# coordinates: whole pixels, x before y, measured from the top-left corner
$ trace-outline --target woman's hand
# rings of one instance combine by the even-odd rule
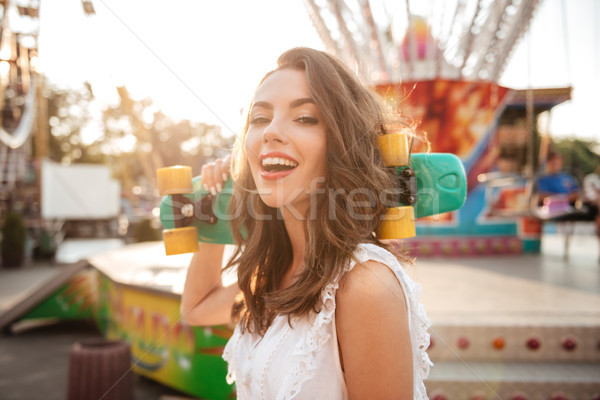
[[[214,196],[218,192],[222,192],[223,184],[228,178],[230,169],[230,164],[231,156],[226,157],[203,165],[201,172],[201,178],[204,189],[208,191]]]

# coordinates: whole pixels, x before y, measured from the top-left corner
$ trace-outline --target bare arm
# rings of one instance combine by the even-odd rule
[[[234,301],[239,289],[236,283],[226,287],[222,285],[221,274],[221,268],[224,249],[224,245],[210,244],[201,242],[197,253],[193,255],[188,271],[181,302],[181,315],[189,325],[214,325],[231,323],[231,312]]]
[[[413,369],[412,348],[410,338],[407,306],[402,289],[394,274],[388,267],[373,261],[369,261],[356,266],[347,276],[344,283],[337,293],[336,300],[336,323],[342,363],[345,373],[349,399],[413,399]]]
[[[181,303],[181,314],[185,321],[191,325],[214,325],[231,323],[231,312],[235,298],[240,291],[236,283],[226,287],[222,283],[221,275],[224,249],[224,245],[204,243],[200,242],[198,251],[192,257],[188,271]],[[204,165],[202,169],[202,182],[206,189],[213,193],[221,191],[223,182],[227,177],[229,170],[229,157]]]

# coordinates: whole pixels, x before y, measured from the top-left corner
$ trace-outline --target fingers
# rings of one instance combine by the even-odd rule
[[[221,159],[219,159],[215,161],[215,166],[212,171],[213,176],[211,181],[215,182],[216,190],[216,192],[221,192],[222,188],[222,185],[224,181],[222,177],[222,173],[223,163]],[[211,194],[212,192],[213,191],[211,187]]]
[[[228,179],[229,173],[230,157],[228,157],[211,162],[203,165],[201,172],[201,177],[204,189],[208,191],[213,195],[222,191],[224,182]]]

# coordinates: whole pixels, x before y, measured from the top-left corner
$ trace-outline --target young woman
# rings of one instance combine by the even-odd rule
[[[221,284],[223,246],[203,243],[191,262],[182,299],[182,315],[190,325],[237,324],[223,356],[229,364],[228,380],[235,383],[239,399],[427,399],[424,382],[431,364],[427,355],[429,321],[417,300],[421,289],[404,272],[399,262],[374,235],[388,204],[384,196],[394,185],[394,175],[383,165],[376,142],[376,136],[385,133],[382,111],[377,100],[340,61],[323,52],[297,47],[280,56],[277,69],[267,74],[258,87],[251,104],[242,136],[231,160],[231,172],[235,185],[230,207],[233,231],[239,248],[227,266],[237,268],[237,282],[229,287]],[[229,159],[203,166],[202,181],[209,190],[218,191],[230,172]]]

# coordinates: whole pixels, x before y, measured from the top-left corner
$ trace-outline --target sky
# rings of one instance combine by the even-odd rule
[[[77,87],[89,81],[99,102],[97,112],[106,103],[117,102],[115,86],[125,85],[135,98],[151,97],[157,107],[169,116],[220,125],[224,134],[236,134],[241,126],[241,111],[247,104],[261,77],[274,66],[278,55],[291,47],[302,46],[324,49],[301,0],[210,0],[92,0],[97,14],[85,17],[79,0],[54,0],[50,2],[42,2],[40,16],[39,57],[40,69],[54,85]],[[596,94],[600,92],[600,0],[543,0],[527,33],[516,48],[499,83],[512,88],[573,86],[573,100],[554,108],[551,118],[550,132],[553,137],[600,138],[600,126],[594,118],[600,105]],[[86,135],[90,141],[101,132],[87,130]]]

